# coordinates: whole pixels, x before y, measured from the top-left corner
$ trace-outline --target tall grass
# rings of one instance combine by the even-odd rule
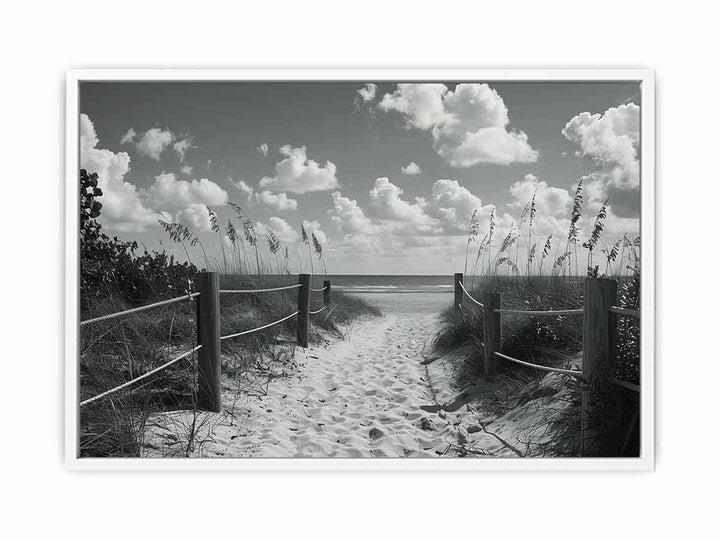
[[[544,311],[582,308],[583,302],[583,274],[589,278],[610,277],[619,281],[619,306],[639,309],[640,272],[640,237],[632,238],[627,233],[606,245],[603,238],[609,201],[605,201],[594,216],[590,230],[584,236],[579,225],[584,210],[583,185],[581,180],[577,185],[570,214],[567,236],[559,241],[551,234],[538,240],[533,238],[538,216],[535,194],[499,244],[493,247],[492,240],[496,233],[495,212],[491,214],[487,232],[479,243],[471,270],[471,275],[467,275],[468,251],[465,255],[466,284],[475,298],[481,298],[483,292],[500,292],[503,296],[503,308]],[[502,351],[506,354],[532,363],[568,368],[572,362],[578,363],[582,348],[583,316],[532,317],[504,314]],[[457,386],[475,385],[482,375],[484,359],[482,314],[468,302],[459,314],[453,306],[441,315],[442,326],[434,340],[434,352],[458,359]],[[637,452],[637,429],[629,429],[638,406],[637,395],[629,395],[624,388],[604,386],[596,390],[596,399],[605,404],[598,408],[599,422],[602,427],[598,449],[599,455],[632,455]],[[575,455],[578,449],[580,385],[568,380],[561,413],[547,416],[545,427],[542,445],[531,441],[535,454]],[[637,319],[622,317],[618,319],[617,367],[612,376],[638,384],[640,371],[639,346],[640,332]],[[515,400],[522,400],[547,376],[543,373],[503,361],[500,365],[500,377],[513,392]],[[468,225],[467,247],[479,236],[475,212]],[[578,242],[586,251],[585,272],[579,270]],[[603,254],[602,266],[596,260],[598,252]]]
[[[202,446],[210,441],[214,423],[233,418],[235,405],[225,406],[221,415],[205,414],[197,408],[197,367],[195,354],[142,382],[80,408],[80,457],[138,456],[143,449],[162,455],[190,456],[202,453]],[[145,290],[141,282],[173,269],[174,283],[180,280],[186,292],[193,291],[192,277],[197,267],[221,273],[221,289],[255,289],[295,283],[288,247],[269,229],[260,235],[249,216],[240,206],[230,202],[234,215],[222,228],[216,210],[207,208],[211,231],[199,233],[177,222],[161,221],[160,225],[173,243],[180,245],[188,262],[178,266],[169,258],[145,255],[137,260],[127,255],[125,266],[142,265],[143,272],[138,271],[132,290]],[[197,343],[195,305],[187,301],[81,327],[80,344],[80,400],[86,400],[146,373],[191,348]],[[281,373],[292,374],[295,367],[295,320],[290,319],[284,323],[254,334],[222,342],[222,368],[225,393],[229,387],[235,394],[224,400],[237,404],[240,394],[260,391]],[[221,296],[221,336],[254,328],[281,318],[297,309],[297,290],[278,292]],[[100,290],[82,282],[81,320],[85,320],[179,295],[176,286],[133,299],[113,285],[113,278],[110,274]],[[331,307],[311,318],[310,341],[323,341],[326,332],[337,332],[342,324],[363,315],[380,315],[377,309],[361,300],[333,291]],[[316,234],[312,233],[308,239],[324,275],[327,271],[323,247]],[[311,310],[322,308],[323,294],[311,293]],[[99,204],[90,200],[86,206],[93,208],[93,219],[99,215]],[[323,279],[314,275],[312,287],[319,288]],[[162,424],[155,421],[162,412]],[[176,274],[181,268],[186,273],[182,276]],[[157,435],[147,440],[149,431]],[[313,252],[307,255],[312,265]],[[299,259],[295,268],[303,267]]]

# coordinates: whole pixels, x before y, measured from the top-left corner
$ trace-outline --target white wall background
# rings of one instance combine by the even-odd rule
[[[717,20],[705,1],[676,4],[622,2],[429,2],[259,2],[124,2],[57,2],[38,7],[16,2],[5,5],[0,41],[4,66],[0,134],[2,153],[2,341],[2,440],[0,462],[4,499],[0,528],[8,538],[134,538],[303,537],[436,537],[556,538],[573,535],[584,539],[664,534],[689,538],[707,537],[716,516],[718,431],[713,383],[718,380],[718,352],[706,336],[718,335],[710,311],[719,299],[713,282],[688,275],[699,267],[712,273],[711,253],[717,253],[714,217],[718,207],[717,134]],[[413,67],[645,67],[657,69],[657,267],[658,289],[657,366],[657,471],[643,474],[516,473],[512,474],[185,473],[67,473],[62,466],[62,433],[64,69],[86,67],[242,67],[246,66]],[[694,304],[704,308],[694,313],[680,311]]]

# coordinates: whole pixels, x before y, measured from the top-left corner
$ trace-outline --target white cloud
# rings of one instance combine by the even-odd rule
[[[438,83],[426,84],[402,83],[397,85],[397,90],[392,94],[385,94],[377,107],[385,111],[394,110],[404,114],[407,126],[427,130],[452,119],[446,112],[443,103],[443,97],[449,89],[443,84]]]
[[[97,148],[99,141],[91,119],[85,114],[81,114],[80,121],[80,166],[90,173],[97,173],[99,187],[104,191],[100,201],[103,205],[100,221],[104,224],[122,232],[140,232],[155,224],[161,216],[155,210],[146,205],[142,199],[141,194],[135,185],[125,181],[125,177],[130,169],[130,156],[125,152],[114,153],[108,150]]]
[[[121,139],[120,143],[121,145],[128,144],[132,144],[137,134],[133,128],[129,128],[125,134]]]
[[[403,174],[410,175],[418,175],[422,173],[422,171],[419,165],[418,165],[414,162],[410,162],[409,164],[403,167],[401,167],[401,171]]]
[[[480,220],[482,228],[488,220],[495,205],[483,205],[481,199],[472,193],[466,188],[460,185],[458,181],[449,179],[440,179],[435,182],[432,189],[432,193],[429,203],[429,212],[443,221],[445,232],[466,233],[472,213],[477,211],[476,217]]]
[[[345,197],[339,192],[332,193],[333,207],[329,212],[332,220],[341,232],[351,233],[374,234],[375,228],[371,221],[365,214],[363,210],[358,204],[356,200]]]
[[[181,167],[181,171],[183,174],[190,175],[191,175],[193,171],[193,167],[188,165],[184,165]]]
[[[296,210],[298,206],[297,200],[288,197],[286,193],[282,192],[275,194],[266,190],[257,193],[257,199],[269,208],[278,211]]]
[[[357,90],[357,92],[364,103],[372,102],[375,98],[377,90],[377,85],[373,83],[366,83],[363,87]]]
[[[192,145],[192,137],[188,137],[173,143],[173,149],[179,157],[180,161],[184,163],[187,150],[194,147]]]
[[[423,198],[416,198],[415,203],[409,203],[401,198],[403,191],[397,186],[390,182],[388,178],[382,177],[376,179],[373,189],[369,192],[369,208],[378,218],[412,224],[418,228],[417,232],[428,232],[428,228],[435,228],[437,224],[436,220],[427,215],[424,210],[426,203]]]
[[[307,220],[303,220],[302,224],[305,229],[308,236],[314,233],[318,241],[323,245],[327,243],[327,236],[321,228],[319,222],[314,220],[312,221]]]
[[[549,186],[546,181],[540,181],[534,174],[528,174],[520,181],[516,182],[509,188],[509,192],[515,200],[511,205],[516,208],[523,208],[532,201],[533,196],[535,196],[535,202],[538,215],[544,216],[563,217],[567,217],[570,213],[572,206],[573,195],[570,194],[568,190],[561,188]]]
[[[228,193],[217,184],[207,179],[194,180],[190,181],[178,180],[173,173],[163,173],[155,178],[154,182],[147,191],[145,200],[153,206],[167,210],[187,207],[193,204],[199,204],[212,206],[225,204],[228,200]]]
[[[258,192],[244,181],[232,182],[239,191],[248,198],[248,202],[253,203],[263,203],[268,209],[279,211],[296,210],[298,207],[298,201],[289,197],[285,192],[273,193],[271,191],[265,190]]]
[[[287,157],[275,165],[276,176],[272,177],[263,177],[260,181],[260,186],[275,191],[284,191],[301,194],[311,192],[335,190],[339,185],[336,175],[336,166],[328,160],[324,166],[320,166],[315,160],[308,160],[305,147],[293,148],[289,144],[280,148],[280,153]]]
[[[286,221],[278,217],[270,217],[267,224],[258,221],[255,225],[256,231],[262,234],[265,234],[267,230],[271,230],[281,242],[288,243],[293,243],[297,241],[299,237],[298,232],[293,229]]]
[[[170,131],[155,127],[148,130],[142,135],[135,145],[138,152],[147,156],[159,162],[161,152],[170,145],[174,139],[174,134]]]
[[[207,207],[203,204],[193,203],[176,213],[174,221],[184,224],[196,232],[206,232],[211,230],[211,224]]]
[[[637,188],[639,184],[639,164],[638,155],[640,139],[640,108],[633,103],[610,108],[601,115],[584,112],[571,119],[562,130],[563,135],[570,141],[579,145],[583,155],[591,157],[595,162],[603,167],[603,173],[612,184],[619,188]]]
[[[453,92],[443,84],[398,84],[397,90],[392,94],[385,94],[378,106],[385,111],[395,110],[404,115],[407,126],[431,132],[435,151],[453,167],[468,167],[481,163],[488,163],[504,165],[520,162],[524,163],[537,161],[539,154],[528,143],[527,135],[521,131],[508,130],[509,117],[507,108],[501,96],[486,84],[458,84]]]
[[[261,146],[256,147],[257,152],[263,155],[263,156],[267,157],[269,151],[269,147],[267,143],[266,142],[259,145]]]
[[[255,191],[252,187],[242,180],[235,182],[230,179],[231,182],[238,190],[249,198],[254,195]]]

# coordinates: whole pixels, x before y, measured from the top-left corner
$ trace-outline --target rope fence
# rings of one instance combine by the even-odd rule
[[[319,289],[313,288],[308,289],[312,292],[323,292],[329,288],[330,287],[326,286],[324,287]]]
[[[327,307],[327,305],[326,305],[321,308],[317,310],[313,311],[309,311],[310,316],[311,315],[314,315],[320,313],[326,309]]]
[[[270,323],[263,326],[248,330],[225,336],[221,336],[219,340],[224,340],[237,337],[254,333],[271,327],[281,323],[297,315],[298,311],[297,310],[291,314],[276,321]]]
[[[300,288],[302,284],[295,284],[293,285],[280,287],[259,289],[239,289],[223,290],[219,290],[219,293],[224,294],[242,294],[259,293],[281,291],[295,289]]]
[[[584,313],[584,311],[581,307],[577,309],[557,310],[542,310],[538,311],[528,310],[499,309],[492,310],[496,313],[535,316],[546,316],[569,315],[580,315]]]
[[[107,391],[81,402],[80,407],[85,406],[131,386],[142,380],[146,379],[159,372],[167,368],[201,349],[202,345],[197,345],[197,346],[187,351],[179,356],[152,370],[138,377]]]
[[[640,318],[640,310],[618,307],[618,281],[605,278],[585,278],[582,308],[538,310],[502,309],[502,293],[483,291],[482,304],[470,294],[463,284],[464,273],[454,273],[454,306],[456,314],[464,317],[465,311],[464,299],[466,295],[475,305],[482,307],[483,357],[483,370],[485,379],[491,381],[496,376],[499,359],[537,370],[571,376],[586,382],[592,381],[599,377],[606,381],[634,392],[641,392],[640,386],[611,376],[618,363],[618,316]],[[566,369],[537,364],[503,354],[503,314],[557,317],[567,315],[583,315],[582,354],[582,370]],[[592,454],[595,442],[592,435],[596,431],[594,409],[600,405],[595,402],[596,396],[589,384],[582,384],[580,455]]]
[[[482,308],[486,307],[482,303],[475,299],[466,289],[461,281],[459,281],[458,284],[466,296],[473,302],[480,307]]]
[[[611,306],[608,310],[613,313],[621,315],[628,316],[640,319],[640,311],[616,306]]]
[[[508,361],[543,371],[553,372],[573,376],[579,378],[583,377],[581,370],[572,370],[550,367],[524,361],[503,354],[499,352],[494,352],[495,356]]]
[[[89,324],[137,313],[146,310],[187,300],[197,297],[201,293],[193,293],[183,296],[138,307],[114,313],[79,322],[81,327]]]

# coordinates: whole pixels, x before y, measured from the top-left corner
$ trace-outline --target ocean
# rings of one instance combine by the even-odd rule
[[[452,305],[453,281],[453,276],[446,275],[328,275],[332,289],[342,291],[349,294],[354,294],[375,305],[386,313],[440,313],[446,308]],[[321,286],[321,280],[315,278],[318,282]]]

